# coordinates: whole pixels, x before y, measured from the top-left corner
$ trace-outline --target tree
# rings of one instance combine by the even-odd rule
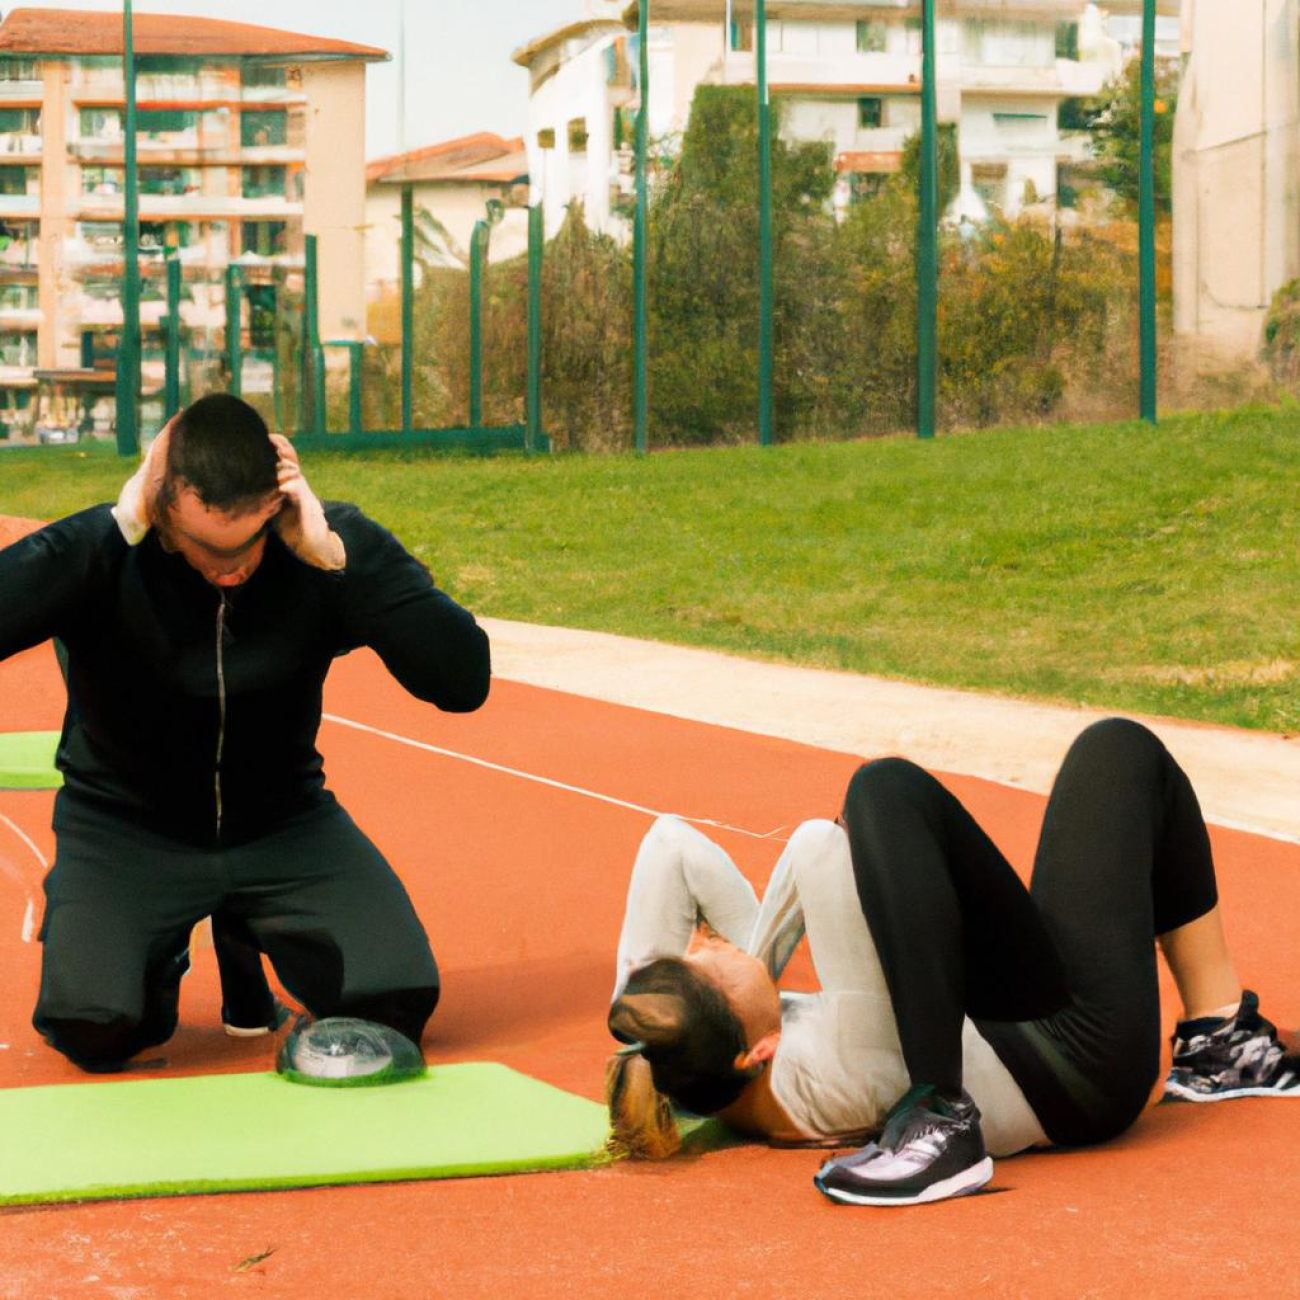
[[[1138,204],[1140,165],[1140,116],[1141,60],[1135,58],[1095,99],[1083,101],[1079,116],[1080,124],[1091,133],[1098,177],[1131,210]],[[1156,211],[1167,214],[1171,206],[1172,178],[1172,137],[1180,74],[1176,60],[1156,60],[1154,155]]]

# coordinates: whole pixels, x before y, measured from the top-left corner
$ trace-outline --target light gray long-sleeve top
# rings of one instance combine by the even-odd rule
[[[782,992],[782,1032],[771,1068],[771,1091],[798,1129],[811,1141],[856,1136],[880,1126],[888,1110],[910,1086],[879,956],[859,904],[845,831],[832,821],[812,820],[799,826],[781,855],[762,901],[723,849],[678,817],[659,817],[642,841],[634,866],[618,951],[615,998],[633,970],[659,957],[684,955],[701,920],[738,947],[761,959],[777,980],[805,932],[821,990],[814,993]],[[1021,1090],[969,1018],[963,1028],[963,1082],[982,1113],[986,1146],[992,1155],[1007,1155],[1049,1141]]]

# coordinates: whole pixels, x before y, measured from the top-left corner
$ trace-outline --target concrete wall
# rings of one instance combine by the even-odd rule
[[[366,194],[366,279],[370,295],[400,286],[400,186],[392,184],[373,184]],[[487,199],[497,198],[505,202],[507,186],[495,183],[438,183],[417,183],[414,187],[414,208],[427,210],[446,228],[460,254],[467,260],[474,224],[485,216]],[[500,262],[527,250],[527,213],[520,208],[507,209],[500,224],[493,229],[489,246],[489,263]],[[446,265],[467,265],[467,261],[448,255]]]
[[[365,67],[363,63],[309,63],[302,65],[303,83],[309,102],[306,125],[306,173],[303,216],[304,233],[318,235],[320,333],[322,339],[363,336],[365,329],[365,242],[366,206],[364,168],[365,146]]]
[[[1190,49],[1178,106],[1174,140],[1174,328],[1232,353],[1251,355],[1258,349],[1269,302],[1279,286],[1300,274],[1300,25],[1300,0],[1237,0],[1232,6],[1200,0],[1183,16]]]

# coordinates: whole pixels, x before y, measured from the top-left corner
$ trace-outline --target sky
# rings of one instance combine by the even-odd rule
[[[405,148],[410,149],[486,129],[509,137],[526,132],[527,73],[511,61],[511,53],[538,35],[583,16],[584,0],[405,0],[406,78]],[[390,63],[370,65],[367,74],[367,157],[372,158],[399,151],[397,51],[403,0],[135,0],[134,12],[196,15],[257,24],[377,46],[394,54]],[[104,0],[24,0],[23,8],[110,10],[118,6]]]

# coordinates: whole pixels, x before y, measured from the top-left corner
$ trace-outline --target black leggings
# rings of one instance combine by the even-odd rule
[[[1202,814],[1186,776],[1151,731],[1129,720],[1109,719],[1086,728],[1067,753],[1047,806],[1029,890],[958,800],[923,769],[902,759],[884,759],[862,766],[849,784],[844,811],[859,897],[883,967],[911,1080],[951,1091],[961,1087],[961,1029],[969,1015],[1011,1073],[1053,1142],[1076,1145],[1105,1140],[1126,1129],[1144,1108],[1159,1071],[1160,1019],[1154,937],[1205,915],[1218,902],[1214,868]]]

